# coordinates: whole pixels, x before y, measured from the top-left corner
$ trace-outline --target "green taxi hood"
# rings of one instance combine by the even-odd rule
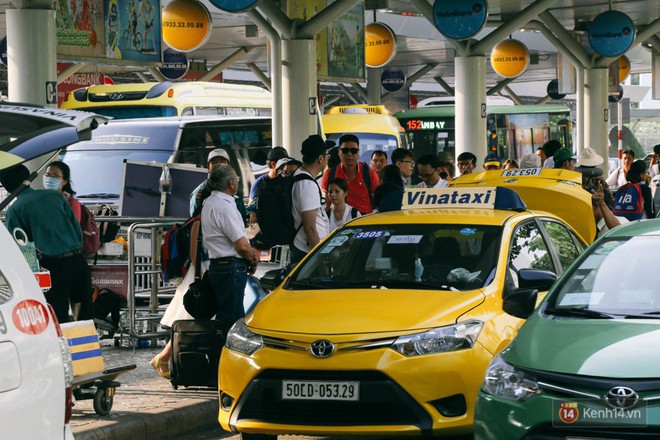
[[[286,290],[280,287],[265,297],[245,319],[248,326],[253,329],[265,334],[293,333],[297,334],[336,335],[411,333],[415,331],[454,324],[459,316],[476,307],[484,301],[483,290],[458,291],[383,289],[300,290]]]
[[[538,169],[500,170],[484,171],[461,176],[449,183],[450,187],[489,186],[505,187],[514,190],[521,198],[529,210],[536,211],[543,211],[557,215],[575,230],[587,244],[593,243],[596,233],[596,229],[591,200],[591,195],[581,187],[581,174],[573,171],[558,169],[541,168],[538,176],[506,176],[511,172],[523,172],[527,170],[540,170]]]
[[[525,323],[519,332],[515,340],[503,354],[504,360],[516,366],[542,371],[587,376],[619,378],[658,378],[658,365],[660,365],[660,351],[657,347],[657,342],[660,338],[660,320],[576,319],[551,319],[542,317],[537,313]]]

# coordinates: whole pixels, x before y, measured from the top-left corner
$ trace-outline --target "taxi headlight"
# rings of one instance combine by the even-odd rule
[[[263,347],[263,341],[262,336],[250,331],[242,318],[236,321],[229,331],[227,337],[225,346],[229,349],[248,355],[252,354]]]
[[[483,322],[475,320],[458,323],[451,326],[436,328],[423,333],[398,337],[391,347],[405,356],[411,357],[414,356],[448,352],[470,348],[474,345],[483,326]]]
[[[504,361],[499,354],[490,363],[486,371],[485,379],[481,387],[482,391],[497,397],[523,402],[543,392],[540,388],[534,377],[523,371],[517,369]]]

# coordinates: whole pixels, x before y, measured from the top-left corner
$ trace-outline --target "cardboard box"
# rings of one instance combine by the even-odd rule
[[[100,256],[121,256],[123,253],[123,244],[116,242],[109,242],[103,244],[100,248],[98,254]]]
[[[76,377],[91,373],[104,371],[105,367],[97,332],[92,319],[86,321],[79,321],[61,324],[62,332],[67,339],[73,362],[73,371],[74,377]]]

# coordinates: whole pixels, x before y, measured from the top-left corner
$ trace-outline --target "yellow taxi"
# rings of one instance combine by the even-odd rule
[[[487,365],[514,337],[524,318],[523,305],[537,301],[537,292],[544,292],[596,236],[589,193],[581,189],[579,173],[537,169],[534,175],[504,175],[505,171],[491,171],[461,178],[445,189],[405,189],[401,210],[360,217],[335,231],[314,249],[280,286],[230,329],[219,367],[219,422],[227,431],[240,432],[244,439],[274,438],[279,434],[320,435],[448,435],[472,432],[474,403]]]

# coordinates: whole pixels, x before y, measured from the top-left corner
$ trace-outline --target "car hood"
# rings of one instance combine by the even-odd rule
[[[596,231],[595,221],[584,221],[594,218],[590,194],[581,187],[581,174],[573,171],[557,169],[542,168],[538,169],[505,170],[487,171],[461,176],[450,183],[450,186],[466,187],[479,185],[504,187],[512,189],[519,195],[529,210],[536,211],[544,211],[558,216],[574,229],[588,245],[595,239]],[[527,171],[534,170],[540,171],[539,175],[523,176],[508,176],[507,173]]]
[[[108,121],[107,117],[97,115],[92,113],[20,104],[2,103],[0,107],[0,170],[13,166],[61,149],[73,143],[91,138],[91,130]]]
[[[514,341],[504,354],[504,359],[514,365],[537,370],[577,375],[618,378],[649,378],[658,376],[657,367],[660,363],[660,351],[657,347],[657,342],[660,338],[660,320],[563,319],[550,319],[535,315],[521,329]]]
[[[290,333],[324,335],[403,332],[412,332],[441,326],[454,324],[459,316],[483,302],[484,296],[481,290],[459,292],[431,290],[374,289],[316,290],[285,290],[280,287],[263,299],[246,319],[246,324],[254,330],[272,334],[279,333]]]

